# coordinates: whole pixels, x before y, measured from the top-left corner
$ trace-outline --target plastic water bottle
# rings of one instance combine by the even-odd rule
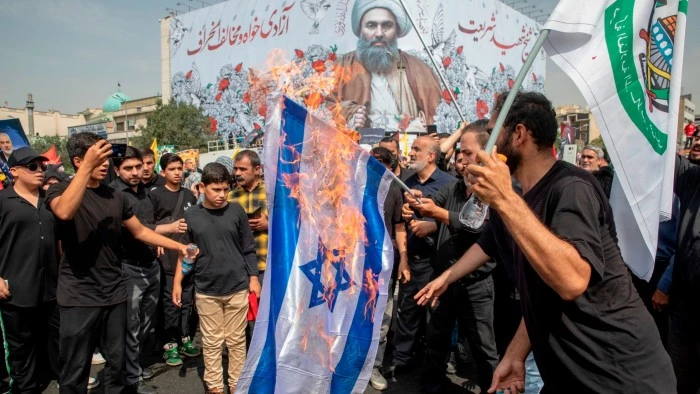
[[[187,275],[191,270],[194,264],[194,262],[189,256],[190,254],[195,252],[198,248],[196,244],[190,243],[187,248],[188,254],[189,255],[184,256],[182,260],[181,267],[183,275]]]
[[[482,227],[488,214],[488,205],[480,200],[475,194],[472,194],[460,211],[459,218],[460,222],[472,230],[476,230]]]
[[[460,222],[472,230],[477,230],[482,227],[488,214],[489,205],[483,202],[473,193],[467,201],[460,211],[459,218]],[[498,158],[505,163],[507,159],[504,155],[498,153]]]

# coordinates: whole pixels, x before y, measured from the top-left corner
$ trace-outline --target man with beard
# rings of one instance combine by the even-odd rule
[[[392,161],[390,166],[390,170],[402,181],[404,181],[414,174],[416,173],[409,169],[401,167],[399,162],[401,155],[401,151],[399,147],[399,142],[396,138],[392,137],[384,137],[379,143],[379,147],[382,147],[388,149],[392,155]]]
[[[258,280],[262,286],[266,266],[268,231],[268,214],[265,183],[262,179],[262,164],[259,155],[251,150],[243,150],[235,156],[233,171],[237,185],[229,194],[228,201],[240,204],[247,215],[250,227],[253,233],[256,249],[258,272]],[[250,321],[246,330],[247,342],[250,342],[255,325],[255,321]]]
[[[398,130],[399,122],[405,115],[422,124],[420,128],[424,130],[424,125],[433,123],[433,117],[441,96],[438,79],[429,67],[419,59],[398,49],[397,38],[406,36],[412,28],[399,0],[356,0],[352,12],[352,26],[354,34],[359,37],[357,49],[338,58],[337,67],[336,93],[329,100],[335,105],[340,105],[343,114],[349,126],[355,129],[366,127],[382,128],[386,130]]]
[[[453,265],[416,295],[419,304],[436,303],[438,297],[448,289],[449,284],[474,271],[495,257],[510,273],[520,294],[523,318],[516,334],[495,371],[489,391],[502,390],[509,394],[524,390],[526,356],[532,348],[544,385],[542,393],[576,392],[581,393],[671,393],[676,383],[670,359],[663,347],[653,321],[634,288],[616,242],[617,237],[611,208],[600,187],[590,173],[553,157],[550,150],[557,136],[556,115],[550,101],[540,93],[518,93],[498,137],[498,150],[507,156],[507,165],[498,159],[495,150],[490,154],[479,152],[478,157],[483,166],[469,165],[468,172],[475,177],[473,192],[490,207],[490,219],[480,239]],[[505,92],[497,99],[489,127],[493,126],[506,98]],[[512,189],[511,172],[522,186],[522,198]]]
[[[8,134],[0,131],[0,159],[6,163],[8,162],[9,158],[13,151],[13,145],[10,138]]]
[[[155,389],[145,384],[143,376],[150,377],[152,372],[145,373],[139,362],[143,343],[156,318],[156,310],[160,293],[160,266],[153,250],[146,244],[136,239],[127,229],[123,227],[122,236],[124,252],[121,258],[123,276],[127,294],[127,325],[124,374],[128,393],[139,394],[149,394],[156,393]],[[139,150],[127,145],[124,158],[112,158],[117,178],[108,186],[123,193],[132,205],[135,215],[143,225],[160,234],[182,234],[186,229],[186,223],[180,222],[156,225],[154,219],[154,208],[143,181],[144,160]]]
[[[407,226],[408,276],[405,268],[400,265],[398,276],[400,282],[397,306],[397,321],[392,361],[390,372],[401,372],[406,369],[413,360],[414,347],[419,342],[426,319],[426,310],[419,307],[413,297],[432,277],[435,257],[435,239],[433,234],[438,230],[434,219],[416,217],[410,220]],[[437,168],[437,161],[440,155],[440,147],[432,137],[423,136],[416,139],[413,144],[409,154],[410,160],[409,168],[417,172],[406,180],[406,185],[412,189],[420,191],[423,196],[429,197],[456,179]]]
[[[443,296],[439,305],[432,311],[426,330],[426,353],[422,383],[422,393],[441,393],[446,391],[449,381],[445,375],[446,365],[452,342],[452,334],[456,323],[468,342],[477,369],[477,382],[483,394],[491,385],[491,378],[498,362],[494,329],[494,285],[492,273],[496,263],[491,261],[468,276],[453,284]],[[437,255],[434,268],[436,273],[440,273],[455,263],[469,247],[478,240],[482,229],[472,230],[459,221],[460,211],[470,196],[467,165],[476,163],[477,152],[481,151],[489,137],[486,127],[488,121],[482,120],[467,126],[461,135],[459,171],[464,179],[454,181],[441,189],[430,198],[421,198],[420,204],[407,193],[406,197],[408,204],[404,208],[404,215],[410,217],[413,211],[420,213],[424,217],[434,218],[438,224],[437,239]],[[415,189],[414,194],[420,198],[422,193]]]
[[[692,141],[690,146],[690,150],[688,154],[688,161],[692,164],[696,165],[700,164],[700,127],[695,132],[690,140]]]
[[[140,149],[139,150],[143,158],[142,181],[144,185],[146,190],[149,191],[154,188],[158,186],[164,186],[166,182],[164,177],[158,174],[155,170],[156,165],[155,160],[155,153],[149,148],[145,147]]]
[[[12,176],[9,167],[6,165],[13,150],[13,146],[10,138],[8,134],[0,131],[0,180],[1,184],[0,189],[9,188],[12,184]]]

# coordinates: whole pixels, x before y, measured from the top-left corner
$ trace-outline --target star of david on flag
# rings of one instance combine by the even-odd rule
[[[255,330],[244,368],[236,387],[236,393],[362,393],[367,386],[377,351],[381,323],[388,296],[388,285],[393,263],[393,246],[383,218],[385,201],[392,179],[385,167],[341,132],[313,116],[290,99],[276,96],[267,103],[268,114],[264,153],[265,175],[270,213],[267,266]]]
[[[337,298],[340,292],[349,289],[351,285],[351,280],[345,266],[344,258],[338,250],[328,251],[319,239],[319,248],[317,258],[299,267],[301,269],[312,284],[312,294],[310,298],[309,307],[310,308],[327,303],[330,312],[333,312]],[[324,262],[328,262],[329,258],[332,266],[336,271],[333,283],[327,287],[322,283],[321,273],[323,269]]]

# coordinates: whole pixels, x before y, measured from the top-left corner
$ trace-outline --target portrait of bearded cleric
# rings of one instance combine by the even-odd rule
[[[353,33],[358,37],[356,50],[338,57],[336,74],[337,78],[335,91],[329,98],[331,106],[339,105],[349,127],[356,129],[371,127],[392,131],[399,130],[399,124],[407,115],[411,120],[408,130],[424,131],[427,124],[432,124],[434,115],[441,98],[440,85],[437,77],[428,65],[418,58],[400,50],[398,46],[398,39],[407,35],[411,29],[411,25],[399,1],[395,0],[356,0],[352,9],[351,20]]]

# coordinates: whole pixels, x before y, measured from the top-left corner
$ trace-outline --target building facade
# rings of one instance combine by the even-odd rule
[[[571,128],[575,134],[575,142],[579,150],[586,145],[600,136],[600,131],[594,118],[590,111],[577,105],[558,106],[555,110],[560,129]]]
[[[0,107],[0,119],[8,119],[15,118],[19,120],[27,136],[37,136],[41,137],[48,136],[68,136],[68,128],[86,123],[86,117],[82,113],[78,114],[64,114],[56,110],[42,111],[31,110],[32,114],[30,117],[30,108],[20,108]],[[30,126],[30,118],[33,118],[33,135]]]

